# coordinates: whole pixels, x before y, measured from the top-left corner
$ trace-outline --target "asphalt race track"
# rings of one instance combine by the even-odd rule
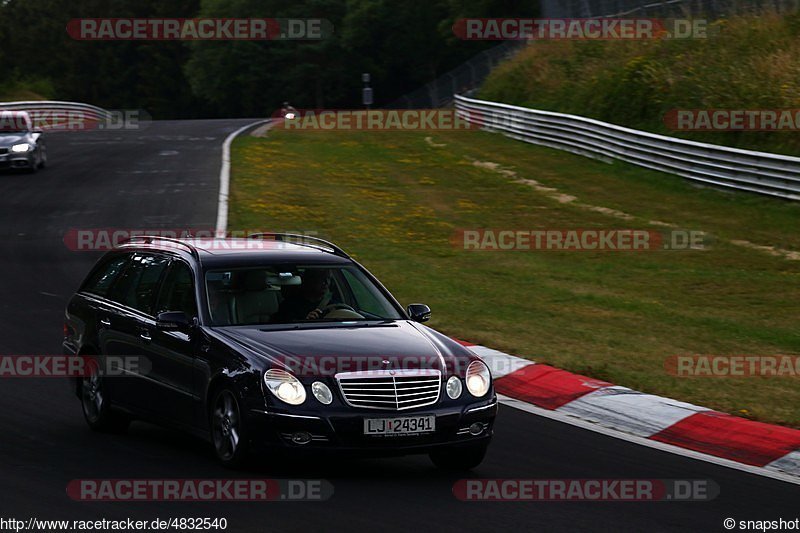
[[[710,502],[461,502],[451,492],[457,477],[437,471],[426,457],[372,460],[283,461],[278,470],[265,461],[250,472],[230,472],[216,464],[207,446],[194,438],[142,423],[135,423],[126,436],[91,433],[84,422],[78,400],[69,391],[64,380],[54,379],[0,379],[0,518],[97,519],[196,517],[226,517],[231,531],[517,531],[521,530],[554,531],[720,531],[725,518],[762,520],[793,519],[800,516],[800,486],[782,482],[643,447],[502,406],[489,456],[473,475],[484,478],[583,478],[710,479],[720,486],[721,494]],[[48,136],[50,167],[34,175],[0,174],[0,226],[2,233],[0,321],[0,354],[60,354],[64,303],[99,255],[68,250],[62,239],[69,228],[213,227],[216,217],[221,145],[228,134],[252,120],[156,122],[143,131],[66,133]],[[65,492],[69,480],[88,478],[207,478],[211,477],[325,478],[334,485],[334,496],[326,502],[211,503],[75,502]]]

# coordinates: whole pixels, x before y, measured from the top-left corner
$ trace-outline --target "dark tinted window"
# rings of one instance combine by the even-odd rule
[[[132,259],[130,265],[114,284],[110,292],[110,298],[117,302],[148,314],[152,315],[157,291],[161,277],[168,263],[168,259],[160,256],[136,254]]]
[[[197,316],[197,310],[194,290],[193,275],[190,268],[185,262],[175,260],[172,264],[164,280],[156,308],[156,313],[171,311],[183,311],[190,319]]]
[[[82,290],[94,294],[101,296],[106,296],[109,289],[122,271],[129,258],[127,254],[110,259],[98,267],[84,283]]]

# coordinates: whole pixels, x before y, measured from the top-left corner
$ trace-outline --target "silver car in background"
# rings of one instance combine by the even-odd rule
[[[0,111],[0,169],[22,169],[32,173],[46,166],[47,160],[47,152],[42,131],[35,128],[28,112],[22,111],[5,111]]]

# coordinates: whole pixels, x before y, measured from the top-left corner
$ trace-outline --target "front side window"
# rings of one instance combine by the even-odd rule
[[[212,325],[281,324],[322,321],[339,322],[402,319],[401,315],[383,293],[356,266],[321,266],[274,265],[259,267],[209,271],[205,275]]]
[[[193,318],[197,316],[197,308],[195,296],[193,276],[191,268],[183,261],[175,260],[171,265],[162,285],[156,307],[156,314],[163,312],[184,312],[189,319]]]

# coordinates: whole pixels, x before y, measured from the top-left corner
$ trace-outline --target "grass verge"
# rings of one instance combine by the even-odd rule
[[[800,427],[800,378],[676,378],[665,371],[665,361],[676,354],[800,354],[800,262],[732,243],[738,241],[800,251],[800,206],[768,198],[699,188],[682,179],[621,163],[607,164],[481,132],[362,132],[272,131],[267,138],[240,137],[233,145],[230,229],[263,229],[313,231],[340,244],[379,277],[404,305],[422,300],[433,308],[431,326],[454,336],[646,392],[664,395],[755,419]],[[659,222],[711,233],[715,243],[706,250],[641,252],[470,252],[454,247],[449,240],[459,228],[532,229],[614,228],[663,229]]]

